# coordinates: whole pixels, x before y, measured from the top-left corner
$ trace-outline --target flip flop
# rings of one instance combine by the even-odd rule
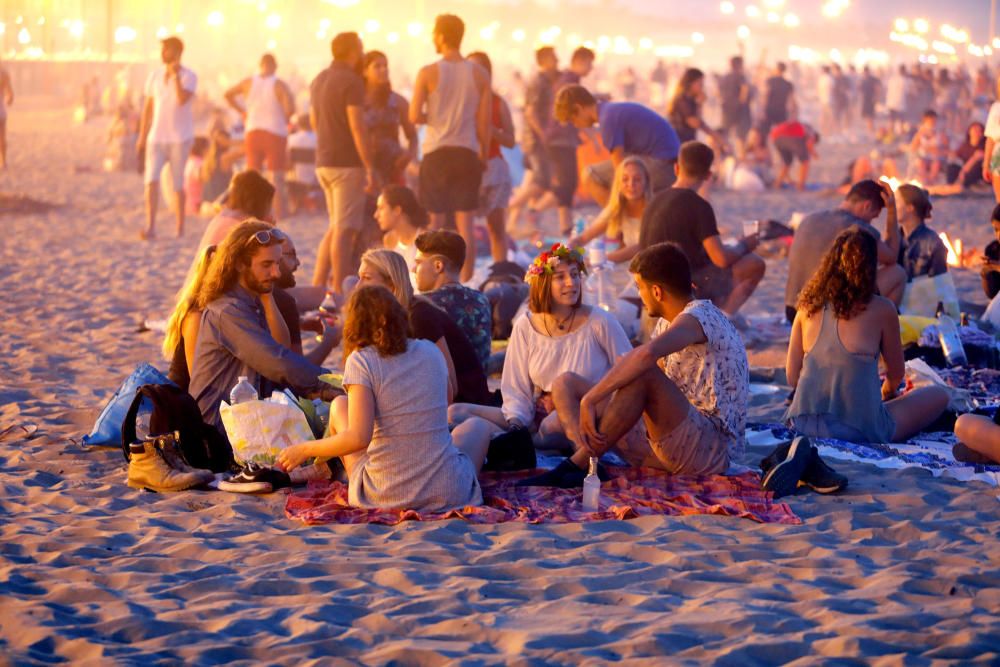
[[[12,424],[6,427],[0,428],[0,443],[14,442],[20,440],[28,440],[37,432],[38,426],[30,423],[28,424]]]

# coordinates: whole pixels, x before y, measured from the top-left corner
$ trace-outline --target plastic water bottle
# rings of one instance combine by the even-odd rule
[[[573,228],[573,238],[579,238],[583,234],[586,228],[586,223],[585,219],[580,215],[575,221]]]
[[[604,242],[604,238],[598,238],[589,246],[588,255],[591,273],[587,280],[590,286],[593,303],[605,311],[613,312],[615,303],[615,293],[610,273],[611,269],[607,264]]]
[[[599,510],[600,489],[601,483],[597,473],[598,458],[594,457],[590,457],[589,466],[589,471],[583,483],[582,502],[583,510],[587,512],[595,512]]]
[[[959,365],[964,366],[969,363],[954,319],[943,311],[943,304],[938,303],[938,335],[944,355],[948,363],[953,366]]]
[[[230,404],[233,405],[246,402],[254,401],[258,399],[258,395],[256,390],[249,382],[247,376],[240,376],[238,382],[231,391],[230,398]]]
[[[325,296],[319,307],[320,316],[326,319],[331,320],[336,319],[338,308],[333,292],[327,291]]]

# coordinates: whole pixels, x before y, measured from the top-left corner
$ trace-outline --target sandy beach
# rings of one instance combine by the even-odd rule
[[[48,111],[43,101],[22,98],[9,117],[10,169],[0,173],[0,280],[4,295],[0,309],[0,426],[36,424],[31,439],[8,434],[0,443],[0,663],[209,663],[227,662],[417,664],[598,664],[622,659],[633,663],[803,664],[1000,663],[1000,506],[994,486],[932,477],[926,470],[885,471],[862,463],[835,463],[851,479],[848,490],[832,497],[803,492],[786,499],[802,525],[768,525],[724,516],[662,517],[563,525],[471,525],[461,521],[308,527],[285,518],[283,493],[257,497],[202,491],[158,495],[129,489],[120,450],[87,448],[80,442],[111,392],[143,360],[165,368],[158,333],[137,331],[144,318],[166,317],[206,221],[189,218],[187,236],[175,239],[167,212],[161,211],[156,243],[138,241],[143,216],[141,176],[100,172],[106,124],[73,125],[70,110]],[[713,198],[723,231],[734,235],[743,219],[774,218],[836,206],[836,196],[784,191],[757,195],[716,192]],[[936,199],[932,226],[981,249],[990,240],[989,196]],[[769,258],[767,277],[745,312],[749,318],[780,315],[787,263]],[[316,214],[281,222],[296,241],[303,264],[298,278],[307,283],[326,220]],[[838,181],[853,153],[850,145],[821,146],[816,179]],[[750,343],[751,365],[766,369],[784,365],[784,340],[762,340]],[[976,271],[954,272],[962,300],[985,305]],[[755,405],[750,418],[762,422],[781,416],[784,393]],[[53,205],[36,213],[3,210],[13,194]],[[754,467],[766,451],[751,448],[744,462]]]

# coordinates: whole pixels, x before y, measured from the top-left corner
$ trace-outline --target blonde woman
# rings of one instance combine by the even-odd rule
[[[581,247],[602,235],[613,245],[609,245],[608,259],[616,263],[626,263],[639,251],[639,236],[642,218],[646,206],[652,197],[652,187],[648,168],[641,158],[634,156],[628,156],[620,163],[616,170],[608,204],[589,227],[578,237],[572,239],[569,243],[571,248]]]
[[[406,260],[399,253],[386,249],[371,249],[362,256],[358,273],[359,285],[379,285],[391,291],[407,312],[412,336],[432,342],[441,350],[448,368],[449,386],[449,403],[453,401],[489,406],[494,401],[488,389],[485,373],[474,348],[466,335],[446,313],[427,298],[414,295]]]
[[[197,306],[197,297],[202,288],[207,271],[216,249],[216,245],[208,245],[200,252],[197,258],[189,280],[178,293],[176,306],[168,320],[162,348],[164,357],[171,360],[167,377],[186,392],[190,382],[190,375],[200,323],[201,311]]]
[[[167,377],[183,390],[188,391],[195,355],[195,347],[198,337],[204,304],[209,300],[206,296],[207,278],[217,246],[209,245],[199,252],[187,282],[178,293],[176,305],[168,320],[162,348],[165,357],[171,360]],[[291,344],[289,330],[271,294],[265,294],[261,298],[269,330],[276,341],[289,348]],[[272,233],[280,235],[277,229],[271,229]]]

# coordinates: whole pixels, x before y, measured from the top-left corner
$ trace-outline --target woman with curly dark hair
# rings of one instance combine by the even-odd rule
[[[795,389],[795,396],[785,415],[786,422],[794,429],[809,436],[834,438],[855,442],[877,442],[904,441],[937,419],[947,406],[949,396],[942,388],[930,387],[913,390],[902,396],[898,393],[905,371],[898,314],[892,302],[879,295],[877,287],[878,252],[876,238],[856,225],[838,235],[818,268],[800,295],[788,350],[786,365],[788,381]],[[879,392],[879,356],[885,363],[887,374]]]
[[[354,291],[346,307],[344,333],[345,368],[343,382],[348,396],[335,399],[330,408],[330,437],[291,446],[280,453],[277,462],[288,472],[310,457],[342,457],[349,481],[348,499],[351,506],[442,511],[483,503],[477,474],[485,458],[489,435],[484,426],[472,422],[449,433],[447,414],[448,373],[443,356],[432,342],[407,338],[408,313],[390,291],[380,286],[361,286]]]

